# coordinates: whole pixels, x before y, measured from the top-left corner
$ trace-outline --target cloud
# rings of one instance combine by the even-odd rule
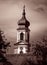
[[[40,7],[41,8],[37,8],[36,11],[39,12],[41,11],[44,12],[44,9]]]
[[[46,5],[47,7],[47,0],[32,0],[34,4],[39,5]]]

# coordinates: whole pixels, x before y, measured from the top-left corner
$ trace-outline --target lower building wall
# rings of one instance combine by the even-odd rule
[[[27,53],[28,47],[27,45],[19,45],[17,46],[19,47],[14,49],[14,54],[26,53]]]

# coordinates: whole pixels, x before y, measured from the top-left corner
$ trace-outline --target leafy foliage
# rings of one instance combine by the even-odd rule
[[[6,40],[4,34],[3,36],[4,32],[0,30],[0,63],[4,64],[2,65],[13,65],[11,63],[7,61],[6,56],[5,58],[4,53],[6,53],[6,48],[9,46],[10,42],[6,42]],[[6,63],[7,63],[8,64],[6,64]]]
[[[41,65],[46,64],[47,64],[47,41],[44,36],[42,39],[42,42],[36,41],[39,42],[33,47],[34,51],[33,50],[33,55],[36,56],[36,60],[38,64],[43,64]],[[42,45],[38,44],[41,43]],[[42,43],[43,43],[45,44],[43,45]]]

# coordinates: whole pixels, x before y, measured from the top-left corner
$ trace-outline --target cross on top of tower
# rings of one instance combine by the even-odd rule
[[[23,16],[25,16],[25,4],[23,7]]]

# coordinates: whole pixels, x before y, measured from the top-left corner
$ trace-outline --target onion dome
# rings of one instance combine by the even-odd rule
[[[27,28],[30,24],[29,21],[26,19],[25,14],[26,14],[25,11],[25,6],[24,4],[23,11],[22,18],[18,21],[18,25],[25,25]]]

